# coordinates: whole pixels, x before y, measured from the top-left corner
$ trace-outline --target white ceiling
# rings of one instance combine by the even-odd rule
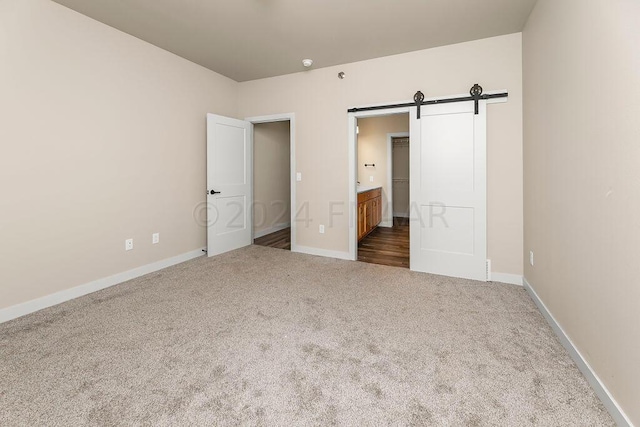
[[[303,71],[302,58],[313,58],[313,68],[324,67],[521,31],[536,0],[54,0],[70,8],[238,81],[243,81]]]

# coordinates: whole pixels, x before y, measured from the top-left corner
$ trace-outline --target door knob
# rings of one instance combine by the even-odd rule
[[[210,193],[211,195],[220,194],[221,192],[213,190],[210,190]]]

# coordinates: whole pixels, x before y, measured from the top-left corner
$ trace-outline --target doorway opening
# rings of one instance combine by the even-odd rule
[[[357,261],[408,268],[410,267],[409,213],[409,113],[399,113],[380,116],[359,118],[357,122],[356,144],[357,148],[357,205],[355,214],[357,219]]]
[[[394,220],[394,223],[407,223],[410,212],[410,160],[409,153],[410,149],[408,132],[406,136],[390,136],[391,154],[391,164],[392,168],[391,179],[392,199],[391,203]]]
[[[295,232],[292,228],[292,209],[294,196],[292,175],[293,165],[293,118],[288,115],[248,119],[253,125],[253,222],[252,226],[253,238],[253,243],[257,245],[289,250],[295,245]]]
[[[290,148],[290,121],[285,121],[254,124],[253,201],[253,228],[254,244],[288,250],[291,250],[291,229]]]
[[[291,251],[297,251],[296,240],[296,225],[293,221],[296,203],[295,173],[295,113],[287,113],[248,118],[241,120],[208,113],[206,117],[207,123],[207,200],[205,205],[194,214],[203,210],[206,214],[207,242],[207,255],[210,257],[253,244],[255,238],[254,217],[254,126],[263,123],[288,122],[288,138],[283,136],[283,145],[289,147],[289,168],[283,159],[282,173],[289,176],[289,195],[273,198],[264,202],[264,208],[280,208],[284,213],[276,215],[269,220],[267,209],[263,209],[265,217],[255,225],[263,227],[257,232],[267,234],[267,228],[285,224],[290,228],[290,237],[287,245]],[[259,173],[258,179],[272,180]],[[288,224],[285,222],[288,214]]]

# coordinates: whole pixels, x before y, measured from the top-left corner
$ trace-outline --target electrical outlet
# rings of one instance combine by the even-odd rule
[[[299,172],[297,172],[296,175],[296,181],[300,182],[301,180],[302,182],[302,174]]]
[[[370,176],[369,179],[370,182],[374,182],[374,176]]]
[[[325,226],[323,225],[319,225],[319,232],[320,234],[324,234],[325,232]]]
[[[125,250],[127,251],[132,250],[134,246],[133,239],[128,239],[126,240],[125,241]]]
[[[153,233],[152,236],[152,244],[156,244],[159,243],[160,239],[159,233]]]
[[[531,266],[534,266],[534,252],[532,251],[530,251],[529,256],[529,262]]]

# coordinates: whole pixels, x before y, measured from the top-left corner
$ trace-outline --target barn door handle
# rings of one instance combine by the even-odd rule
[[[220,194],[221,192],[213,190],[210,190],[210,193],[211,195]]]

